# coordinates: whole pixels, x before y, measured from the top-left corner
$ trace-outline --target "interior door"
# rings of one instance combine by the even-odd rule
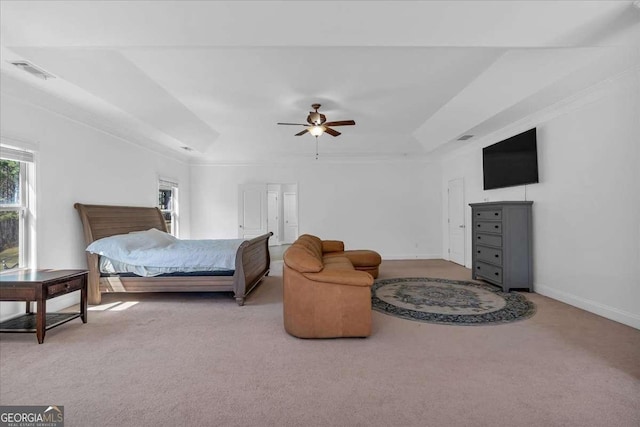
[[[284,243],[292,243],[298,238],[298,206],[297,193],[293,192],[283,192],[284,218]]]
[[[448,211],[449,215],[448,219],[449,239],[449,258],[451,261],[464,266],[465,264],[465,226],[464,203],[464,181],[462,177],[458,179],[450,180],[448,184]]]
[[[279,209],[278,196],[279,192],[275,191],[267,191],[267,231],[273,233],[269,240],[269,246],[277,245],[280,241],[279,234]]]
[[[245,239],[250,239],[261,235],[267,233],[267,191],[266,184],[243,184],[239,186],[239,237]]]

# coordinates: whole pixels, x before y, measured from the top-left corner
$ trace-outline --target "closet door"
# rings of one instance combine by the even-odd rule
[[[464,193],[464,183],[463,178],[452,180],[448,182],[448,216],[449,256],[449,260],[463,266],[465,265],[465,216]]]
[[[239,237],[245,239],[250,239],[261,235],[267,233],[267,191],[266,184],[242,184],[239,188]]]
[[[278,201],[279,192],[269,190],[267,194],[267,227],[268,231],[273,233],[269,240],[269,245],[271,246],[279,244],[280,239],[279,226],[279,199]]]
[[[298,238],[298,206],[297,193],[293,192],[283,192],[284,218],[284,236],[283,243],[292,243]]]

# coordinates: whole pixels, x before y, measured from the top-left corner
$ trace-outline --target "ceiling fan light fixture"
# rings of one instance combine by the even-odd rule
[[[324,133],[325,129],[324,126],[319,125],[309,126],[308,130],[310,134],[316,137],[320,136]]]
[[[320,113],[316,112],[311,112],[309,115],[309,121],[315,125],[320,125],[322,122]]]

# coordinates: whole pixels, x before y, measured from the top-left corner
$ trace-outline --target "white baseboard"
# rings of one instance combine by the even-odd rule
[[[586,299],[546,286],[538,284],[534,284],[534,291],[537,293],[582,309],[609,319],[629,326],[640,330],[640,315],[628,312],[593,301]]]

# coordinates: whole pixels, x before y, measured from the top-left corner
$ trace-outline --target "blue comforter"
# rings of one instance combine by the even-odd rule
[[[244,239],[204,240],[182,240],[156,229],[107,237],[93,242],[87,247],[87,251],[135,266],[181,268],[197,271],[234,270],[236,253]]]

